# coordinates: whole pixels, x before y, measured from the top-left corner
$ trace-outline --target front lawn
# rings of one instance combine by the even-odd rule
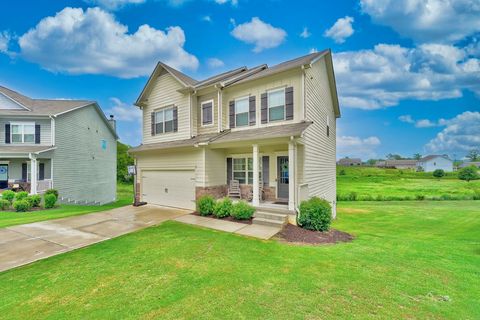
[[[369,318],[390,319],[411,318],[426,319],[480,319],[480,273],[479,235],[480,225],[478,201],[405,201],[401,202],[341,202],[334,228],[354,234],[356,238],[353,242],[327,246],[303,247],[283,244],[276,241],[261,241],[236,235],[170,222],[42,261],[0,274],[0,314],[7,319],[41,318],[58,319],[192,318],[294,319]]]
[[[132,185],[122,184],[117,184],[117,200],[116,202],[100,206],[63,205],[59,205],[59,207],[54,209],[26,212],[22,212],[0,211],[0,228],[15,225],[35,222],[40,221],[60,218],[70,216],[79,215],[101,211],[107,210],[131,204],[133,200],[133,196]]]

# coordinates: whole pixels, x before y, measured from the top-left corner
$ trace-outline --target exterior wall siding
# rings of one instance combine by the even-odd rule
[[[89,106],[65,114],[56,118],[56,149],[52,151],[54,189],[59,189],[60,197],[80,202],[98,202],[102,204],[111,202],[116,199],[116,139],[109,129],[108,124],[104,122],[94,106]],[[106,140],[106,151],[102,147],[102,140]]]
[[[438,157],[425,162],[420,162],[419,165],[423,168],[425,172],[432,172],[438,169],[442,169],[446,172],[453,172],[453,162],[442,157]]]
[[[206,163],[205,172],[205,183],[207,187],[212,186],[222,185],[226,184],[226,156],[224,150],[220,149],[205,149],[205,165]]]
[[[33,122],[40,125],[40,145],[48,145],[48,146],[52,145],[51,125],[51,121],[49,118],[45,119],[32,118],[20,117],[10,117],[2,116],[0,119],[0,145],[5,145],[5,124],[12,122]],[[35,145],[34,143],[32,144],[13,144],[15,145]]]

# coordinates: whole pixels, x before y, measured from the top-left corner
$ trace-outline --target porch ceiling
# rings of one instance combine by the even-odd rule
[[[37,154],[44,152],[53,148],[55,147],[50,146],[20,146],[17,145],[13,146],[0,146],[0,158],[6,158],[14,156],[14,157],[23,156],[28,158],[28,154],[30,153]]]

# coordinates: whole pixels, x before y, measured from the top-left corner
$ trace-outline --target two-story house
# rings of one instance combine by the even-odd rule
[[[52,187],[59,191],[60,202],[83,204],[103,204],[116,200],[116,145],[117,135],[115,131],[113,119],[107,119],[95,101],[32,99],[0,85],[0,191],[16,185],[33,194],[40,193]]]
[[[330,49],[272,66],[262,65],[250,69],[243,67],[220,74],[201,81],[197,81],[163,63],[159,62],[135,104],[143,111],[143,144],[130,150],[136,159],[138,200],[167,206],[194,209],[196,198],[207,193],[219,197],[226,196],[231,179],[240,181],[243,198],[251,198],[252,204],[259,207],[268,203],[278,204],[293,212],[302,200],[315,196],[327,199],[335,209],[336,189],[336,120],[340,114]]]

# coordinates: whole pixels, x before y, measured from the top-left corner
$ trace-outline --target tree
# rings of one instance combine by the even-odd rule
[[[420,153],[416,153],[413,155],[413,159],[418,161],[419,160],[423,157],[422,156]]]
[[[370,166],[374,166],[376,164],[377,160],[375,159],[370,159],[366,161],[367,165]]]
[[[134,160],[132,156],[128,153],[129,146],[118,141],[117,144],[117,180],[121,182],[131,182],[133,181],[132,176],[128,176],[128,169],[127,167],[134,164]]]
[[[434,169],[433,176],[439,179],[445,176],[445,171],[442,169],[436,169],[435,171]]]
[[[468,153],[466,157],[472,162],[479,161],[480,161],[480,154],[478,150],[474,149]]]
[[[389,160],[401,160],[403,159],[402,156],[401,156],[397,154],[394,154],[390,153],[386,155],[386,158]]]
[[[471,180],[475,180],[480,179],[480,175],[479,175],[477,170],[479,170],[474,166],[468,166],[470,167],[466,167],[460,170],[458,174],[459,179],[464,180],[468,182]]]

